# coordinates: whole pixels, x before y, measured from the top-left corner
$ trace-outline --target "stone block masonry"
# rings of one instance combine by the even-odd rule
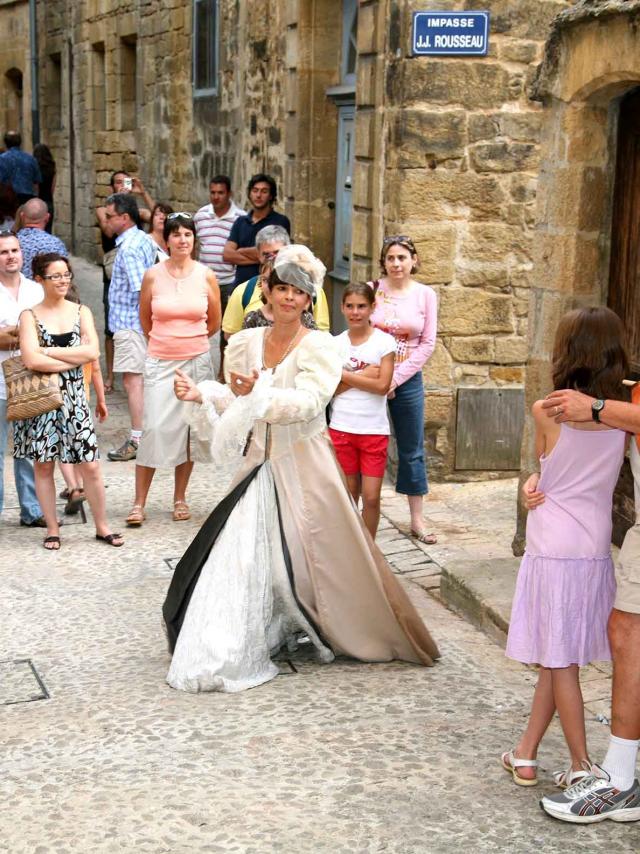
[[[367,97],[360,110],[370,117],[372,105],[383,110],[382,148],[377,154],[361,138],[356,140],[357,163],[379,160],[383,167],[367,172],[366,194],[358,188],[363,173],[356,168],[354,194],[359,202],[354,232],[354,252],[363,271],[369,258],[373,274],[379,244],[368,198],[382,198],[382,232],[409,234],[415,239],[421,262],[416,279],[437,289],[439,300],[439,343],[424,373],[427,389],[425,435],[430,467],[437,478],[467,477],[455,471],[455,387],[522,385],[527,357],[527,323],[529,290],[531,286],[543,107],[530,99],[528,91],[554,18],[573,3],[492,0],[484,5],[491,13],[490,49],[486,57],[410,56],[412,12],[433,8],[454,11],[475,8],[473,2],[403,3],[364,2],[363,6],[387,9],[385,62],[370,73],[383,74],[383,100],[375,101],[378,80],[368,75]],[[571,215],[588,222],[587,206]],[[594,172],[592,183],[595,190],[599,176]]]

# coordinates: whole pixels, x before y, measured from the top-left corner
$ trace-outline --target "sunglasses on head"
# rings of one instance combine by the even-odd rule
[[[189,213],[185,212],[173,212],[175,213],[168,214],[166,218],[169,221],[174,220],[179,218],[184,219],[193,220],[193,215]]]
[[[406,245],[410,247],[415,251],[413,242],[411,238],[405,235],[395,235],[383,238],[383,246],[393,245],[397,243]]]

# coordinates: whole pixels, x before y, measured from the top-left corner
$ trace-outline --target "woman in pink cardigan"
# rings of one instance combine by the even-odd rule
[[[422,369],[435,348],[437,325],[437,298],[433,289],[416,281],[412,278],[418,267],[418,257],[412,240],[405,236],[391,236],[383,241],[380,262],[383,277],[376,282],[376,306],[371,319],[372,325],[392,335],[396,341],[396,350],[394,374],[389,394],[389,409],[396,439],[398,454],[397,492],[408,496],[412,536],[425,544],[435,544],[436,536],[426,532],[423,517],[423,497],[428,491],[424,445],[424,393]]]

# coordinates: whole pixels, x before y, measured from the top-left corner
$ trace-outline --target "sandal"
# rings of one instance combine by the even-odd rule
[[[111,534],[102,535],[96,534],[95,536],[97,541],[103,542],[108,545],[115,547],[120,547],[124,545],[124,541],[120,533],[109,533]],[[117,543],[116,540],[121,540]]]
[[[67,501],[64,508],[64,515],[75,515],[80,511],[82,503],[87,499],[84,491],[82,488],[74,488],[67,491]]]
[[[61,542],[59,536],[55,535],[49,535],[44,539],[43,544],[45,550],[50,551],[59,551]]]
[[[436,534],[432,533],[427,533],[423,531],[419,532],[414,530],[415,529],[410,529],[410,536],[415,539],[424,544],[432,545],[437,544],[437,538]]]
[[[555,785],[562,789],[569,788],[594,772],[591,764],[586,760],[581,761],[581,768],[577,770],[573,770],[571,766],[563,771],[553,772],[552,775]]]
[[[70,491],[66,486],[58,495],[59,498],[64,499],[68,499],[70,495]]]
[[[134,504],[131,509],[129,514],[125,521],[128,527],[140,527],[145,520],[146,516],[142,505]]]
[[[504,769],[512,774],[513,779],[516,785],[528,787],[538,785],[537,777],[530,779],[524,778],[517,774],[517,768],[522,767],[526,767],[537,768],[538,764],[538,760],[530,759],[523,759],[515,756],[513,749],[502,754],[501,759],[501,763]]]
[[[173,517],[173,521],[185,521],[191,519],[191,514],[188,505],[186,501],[180,500],[182,501],[175,501],[174,504]]]

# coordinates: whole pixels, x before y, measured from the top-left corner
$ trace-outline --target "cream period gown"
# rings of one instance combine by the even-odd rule
[[[233,336],[225,353],[225,370],[248,374],[255,368],[263,371],[250,396],[234,398],[229,388],[216,383],[202,383],[203,405],[192,405],[191,427],[200,437],[211,436],[212,459],[222,463],[236,456],[241,464],[228,493],[214,510],[176,567],[163,610],[173,657],[167,679],[172,687],[188,691],[241,691],[276,677],[278,669],[270,658],[282,645],[295,645],[296,635],[308,635],[320,661],[329,662],[338,654],[370,662],[397,659],[429,666],[439,655],[437,646],[377,547],[372,542],[346,488],[326,432],[325,410],[340,380],[342,361],[333,338],[327,332],[311,331],[273,372],[261,370],[265,328],[244,330]]]

